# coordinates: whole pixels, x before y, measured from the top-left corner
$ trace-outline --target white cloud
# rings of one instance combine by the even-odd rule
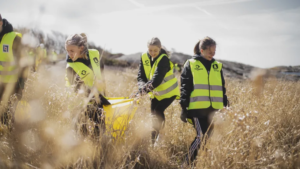
[[[48,1],[34,0],[21,1],[17,0],[4,1],[0,0],[1,8],[3,3],[5,8],[1,9],[2,16],[8,19],[15,26],[37,27],[46,32],[53,30],[68,34],[85,32],[88,36],[88,39],[115,52],[121,52],[127,54],[146,51],[146,42],[153,36],[158,36],[164,45],[169,49],[174,48],[176,51],[191,54],[195,43],[201,38],[208,35],[214,38],[218,44],[217,53],[216,57],[227,60],[232,60],[257,65],[263,67],[269,64],[300,64],[299,60],[295,59],[298,52],[294,46],[299,46],[299,32],[300,8],[289,10],[259,13],[251,12],[241,15],[228,15],[221,10],[229,6],[235,9],[235,4],[239,4],[239,9],[232,14],[234,14],[248,8],[242,4],[245,1],[251,2],[259,4],[258,0],[251,1],[245,0],[216,0],[210,1],[206,0],[202,1],[187,0],[169,1],[142,1],[132,0],[124,1],[120,0],[108,1],[93,1],[89,3],[85,1],[57,0]],[[41,12],[41,5],[45,10]],[[289,55],[283,59],[282,55]],[[272,62],[267,61],[272,58]]]
[[[208,12],[204,9],[201,8],[197,6],[195,6],[196,9],[203,12],[209,16],[214,16],[212,14]]]
[[[138,1],[132,0],[127,0],[130,2],[134,5],[140,8],[142,8],[146,6],[142,4],[137,2]]]

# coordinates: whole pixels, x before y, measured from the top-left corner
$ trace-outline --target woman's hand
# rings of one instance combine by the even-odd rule
[[[187,121],[187,112],[186,108],[183,108],[181,112],[181,117],[180,115],[181,122],[182,120],[185,124]]]

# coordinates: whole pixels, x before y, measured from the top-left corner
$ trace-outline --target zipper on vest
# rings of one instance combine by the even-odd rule
[[[209,91],[209,97],[211,105],[209,106],[212,106],[212,103],[210,95],[211,88],[210,83],[209,77],[210,73],[210,71],[207,71],[208,75],[208,79]]]

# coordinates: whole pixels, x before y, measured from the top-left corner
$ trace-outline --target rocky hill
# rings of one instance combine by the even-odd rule
[[[296,81],[300,79],[300,66],[276,66],[278,67],[274,67],[268,70],[270,71],[270,72],[278,78],[282,79],[282,78],[284,79]]]
[[[254,70],[258,70],[260,68],[249,65],[244,64],[230,61],[222,60],[218,60],[223,63],[223,70],[224,74],[226,77],[242,79],[246,79],[251,78],[252,75]],[[264,70],[265,74],[268,76],[274,76],[280,79],[283,79],[296,81],[300,79],[300,66],[278,66],[280,67],[276,67],[269,69],[262,69],[260,70]],[[134,53],[136,54],[124,55],[114,59],[121,62],[127,62],[127,66],[133,67],[137,67],[139,63],[140,59],[142,53]],[[170,57],[170,59],[173,63],[177,63],[181,68],[183,66],[186,60],[192,58],[192,56],[190,55],[185,54],[181,53],[173,52]]]
[[[223,67],[224,75],[228,77],[243,79],[244,78],[248,78],[251,71],[251,70],[256,67],[239,63],[221,60],[219,60],[223,63]],[[142,53],[134,53],[136,54],[124,55],[122,56],[116,59],[116,60],[121,61],[127,61],[129,66],[133,67],[137,67],[138,63],[139,65],[140,58]],[[173,63],[177,63],[179,67],[182,67],[186,61],[187,60],[193,57],[190,55],[185,54],[181,53],[173,52],[170,57],[170,59]]]
[[[66,52],[64,48],[65,38],[66,40],[67,36],[59,32],[53,31],[46,34],[39,30],[36,30],[24,28],[20,28],[16,29],[23,34],[23,43],[29,47],[34,48],[43,43],[47,51],[55,50],[58,55],[60,60],[65,60]],[[126,67],[131,67],[135,68],[138,66],[142,52],[126,55],[120,53],[114,54],[107,51],[91,42],[89,44],[89,48],[97,49],[101,54],[102,57],[101,62],[101,66],[107,65],[111,66]],[[253,66],[235,62],[230,61],[220,60],[223,64],[223,72],[226,77],[235,78],[241,79],[250,78],[252,70],[260,69]],[[294,80],[300,80],[300,66],[279,66],[269,69],[265,69],[267,75],[271,75],[281,79]],[[170,57],[170,58],[173,63],[177,63],[179,67],[182,67],[186,60],[191,58],[193,56],[182,53],[173,52]]]

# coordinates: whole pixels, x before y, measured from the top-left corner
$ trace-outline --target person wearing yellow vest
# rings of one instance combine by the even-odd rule
[[[22,90],[24,86],[26,80],[26,76],[23,76],[23,73],[26,67],[20,67],[20,63],[23,45],[22,46],[21,40],[22,34],[14,31],[12,26],[6,19],[2,19],[1,14],[0,15],[0,101],[8,101],[11,95],[15,94],[20,101],[22,94]],[[2,123],[7,124],[7,112],[0,112],[1,120]]]
[[[174,65],[174,69],[176,70],[175,73],[176,71],[179,72],[181,71],[180,65],[179,67],[177,63],[175,64]]]
[[[51,53],[48,59],[49,59],[49,62],[53,63],[51,64],[56,64],[56,63],[58,59],[57,53],[56,53],[54,49],[53,50],[52,48]]]
[[[138,79],[137,77],[140,93],[142,95],[148,93],[151,99],[151,109],[153,130],[151,134],[152,141],[153,145],[159,137],[159,131],[163,128],[165,120],[164,110],[178,97],[179,99],[180,93],[177,80],[174,74],[174,64],[170,61],[168,52],[164,49],[163,49],[160,41],[157,37],[153,37],[148,43],[148,52],[142,54],[139,66]]]
[[[103,105],[110,104],[103,95],[104,91],[104,84],[103,79],[101,74],[100,61],[100,56],[98,50],[92,49],[88,49],[87,38],[84,33],[81,34],[75,34],[68,37],[66,41],[65,46],[67,52],[66,81],[66,87],[74,87],[76,93],[80,89],[84,89],[87,97],[90,95],[93,88],[97,89],[95,94],[93,96],[89,106],[94,107],[98,107],[97,111],[86,111],[85,115],[96,123],[94,133],[97,137],[101,132],[104,132],[105,128],[104,117],[102,117],[102,111]],[[85,124],[80,128],[85,135],[88,132]],[[96,103],[94,97],[100,97],[100,103]]]
[[[209,37],[205,37],[196,44],[194,48],[194,55],[191,59],[187,60],[184,66],[181,76],[181,94],[180,103],[182,108],[181,119],[183,122],[187,122],[187,120],[194,125],[195,130],[196,128],[197,135],[191,145],[188,153],[184,161],[185,164],[190,164],[196,158],[199,147],[200,149],[200,144],[201,134],[207,133],[208,137],[210,136],[212,129],[212,125],[208,132],[209,125],[210,126],[212,117],[217,110],[222,109],[227,106],[227,102],[228,102],[226,94],[225,83],[222,70],[222,63],[218,62],[213,58],[215,54],[216,48],[216,43],[213,39]]]
[[[35,71],[37,71],[40,66],[45,63],[45,61],[47,58],[47,51],[43,43],[41,43],[36,49],[35,64]]]

